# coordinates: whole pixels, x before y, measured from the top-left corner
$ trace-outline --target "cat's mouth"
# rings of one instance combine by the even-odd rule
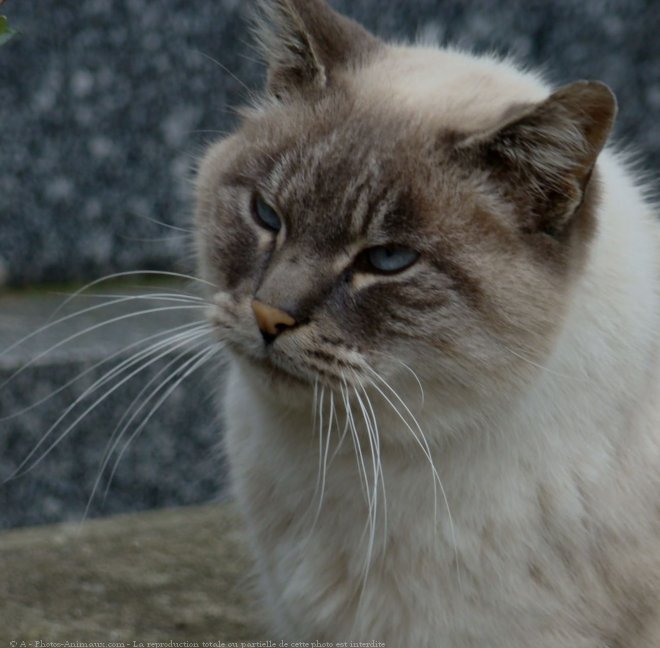
[[[210,319],[217,331],[218,336],[236,354],[247,361],[251,367],[258,370],[269,382],[307,387],[319,383],[335,388],[366,378],[361,355],[357,349],[347,347],[341,340],[325,336],[305,335],[301,337],[294,333],[284,333],[276,339],[265,343],[257,329],[256,324],[252,325],[249,303],[235,300],[227,293],[219,293],[214,296],[217,306],[210,314]]]
[[[273,354],[268,354],[260,358],[255,358],[247,355],[249,361],[267,375],[272,381],[287,384],[291,384],[308,386],[313,383],[314,379],[307,376],[287,366],[282,366],[282,363],[278,362]]]
[[[269,348],[255,355],[254,349],[247,350],[239,346],[235,350],[263,375],[270,381],[289,386],[302,386],[309,387],[316,383],[325,384],[330,387],[337,388],[347,382],[353,382],[349,376],[340,375],[335,367],[325,365],[317,360],[293,357],[282,348]]]
[[[226,339],[225,341],[229,349],[242,358],[250,366],[257,371],[270,382],[294,386],[302,386],[309,387],[319,378],[314,370],[302,368],[285,354],[276,349],[270,349],[256,348],[251,345],[245,344],[245,340],[236,340]]]

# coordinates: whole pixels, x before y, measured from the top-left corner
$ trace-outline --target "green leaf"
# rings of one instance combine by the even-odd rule
[[[7,43],[19,33],[10,27],[6,16],[0,16],[0,46],[1,46]]]

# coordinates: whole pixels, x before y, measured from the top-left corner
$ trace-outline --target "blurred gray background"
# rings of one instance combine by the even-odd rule
[[[263,76],[245,22],[250,0],[59,0],[55,2],[6,1],[1,10],[23,34],[0,51],[0,482],[11,476],[66,408],[109,369],[100,363],[111,354],[120,359],[130,352],[123,347],[199,317],[184,310],[151,313],[102,327],[48,353],[42,353],[60,340],[112,317],[105,308],[71,320],[2,354],[2,350],[47,322],[63,293],[107,274],[135,270],[192,271],[190,179],[195,160],[210,141],[233,126],[232,107],[248,99],[245,86],[256,88]],[[508,54],[545,71],[550,80],[558,84],[581,78],[602,79],[615,90],[621,107],[615,136],[652,180],[660,165],[660,2],[648,0],[395,0],[338,0],[331,4],[381,35],[399,39],[421,37]],[[96,498],[89,515],[203,501],[223,494],[222,459],[217,444],[220,433],[213,400],[219,371],[202,370],[200,376],[184,382],[126,449],[105,499]],[[100,403],[29,473],[0,486],[0,527],[80,518],[93,489],[108,440],[129,404],[169,360],[159,359]],[[193,290],[188,284],[149,286],[148,291]],[[56,390],[62,390],[40,406],[14,416]],[[105,292],[134,294],[133,282]],[[73,306],[80,310],[96,303],[77,298]],[[32,456],[30,466],[49,445],[46,441]],[[194,349],[183,349],[181,363],[193,357]],[[68,427],[66,422],[49,434],[49,440]],[[82,371],[82,379],[68,385]]]

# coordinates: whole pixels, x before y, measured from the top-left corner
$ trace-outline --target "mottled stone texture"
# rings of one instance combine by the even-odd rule
[[[0,423],[0,529],[68,520],[80,522],[88,518],[124,512],[205,502],[220,497],[224,473],[220,447],[220,427],[216,423],[209,385],[195,378],[187,381],[169,396],[143,429],[138,431],[141,422],[158,399],[152,400],[127,429],[105,464],[107,448],[116,440],[116,426],[137,394],[168,362],[164,360],[147,369],[120,392],[113,394],[59,441],[60,436],[97,398],[89,399],[46,437],[49,428],[81,393],[80,386],[75,386],[62,391],[46,406],[10,422]],[[57,389],[94,363],[87,361],[41,366],[13,383],[12,390],[0,392],[0,412],[15,412],[17,407],[32,404],[35,394],[44,395]],[[5,484],[1,484],[27,457],[26,472]],[[82,382],[88,388],[99,376],[98,371]]]
[[[191,265],[186,233],[157,225],[152,218],[187,229],[190,221],[189,179],[192,162],[216,131],[229,129],[233,120],[231,107],[247,97],[243,82],[255,88],[261,71],[249,47],[244,15],[250,2],[235,0],[60,0],[56,3],[13,1],[2,8],[24,35],[0,51],[0,274],[10,284],[88,278],[127,268],[187,268]],[[597,78],[608,82],[618,94],[621,109],[617,132],[622,142],[641,151],[641,164],[653,173],[660,164],[660,4],[647,0],[614,0],[608,1],[546,0],[338,0],[333,4],[380,34],[402,38],[418,35],[516,55],[531,65],[544,67],[551,79],[560,83],[579,78]]]
[[[47,295],[0,296],[0,529],[65,520],[77,521],[106,514],[204,502],[222,497],[224,471],[220,443],[221,437],[215,401],[222,367],[217,357],[175,384],[193,368],[213,342],[205,335],[187,341],[180,338],[166,346],[165,338],[199,321],[203,309],[176,302],[136,298],[142,291],[121,291],[118,303],[104,306],[108,299],[77,298],[53,317],[53,312],[62,297]],[[48,324],[84,309],[88,311],[52,326],[14,347],[16,341]]]
[[[2,8],[23,35],[0,50],[0,286],[94,278],[124,269],[191,269],[189,172],[204,145],[233,124],[232,106],[249,98],[246,87],[257,88],[262,71],[249,46],[245,18],[248,0],[61,0],[50,2],[7,1]],[[586,1],[582,0],[337,0],[333,4],[380,34],[400,38],[417,36],[515,55],[531,65],[542,67],[556,84],[582,78],[602,79],[613,87],[620,100],[619,140],[641,152],[640,164],[653,175],[660,163],[660,3],[643,0]],[[204,501],[220,493],[223,472],[217,447],[220,436],[213,400],[218,385],[187,379],[130,445],[119,464],[105,503],[95,499],[90,515]],[[96,364],[132,341],[176,324],[156,315],[148,326],[130,318],[107,336],[104,330],[58,349],[0,387],[0,482],[14,471],[62,414],[106,369]],[[27,475],[0,487],[0,527],[81,518],[113,431],[134,398],[169,362],[163,358],[98,405]],[[12,340],[42,325],[55,305],[41,296],[31,299],[0,298],[0,353]],[[0,357],[0,385],[38,350],[32,339],[25,347]],[[84,320],[50,333],[50,345],[94,321]],[[15,418],[5,419],[57,389],[62,391],[42,405]],[[68,423],[63,422],[31,457],[37,459]],[[81,381],[66,386],[76,374],[90,369]],[[182,229],[158,226],[155,219]]]

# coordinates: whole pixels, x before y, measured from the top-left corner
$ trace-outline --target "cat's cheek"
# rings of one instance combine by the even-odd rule
[[[256,282],[260,265],[259,244],[256,234],[246,224],[239,222],[225,222],[214,223],[208,230],[199,250],[200,262],[206,278],[219,288],[224,290],[241,292],[245,290],[245,284],[250,284]]]

